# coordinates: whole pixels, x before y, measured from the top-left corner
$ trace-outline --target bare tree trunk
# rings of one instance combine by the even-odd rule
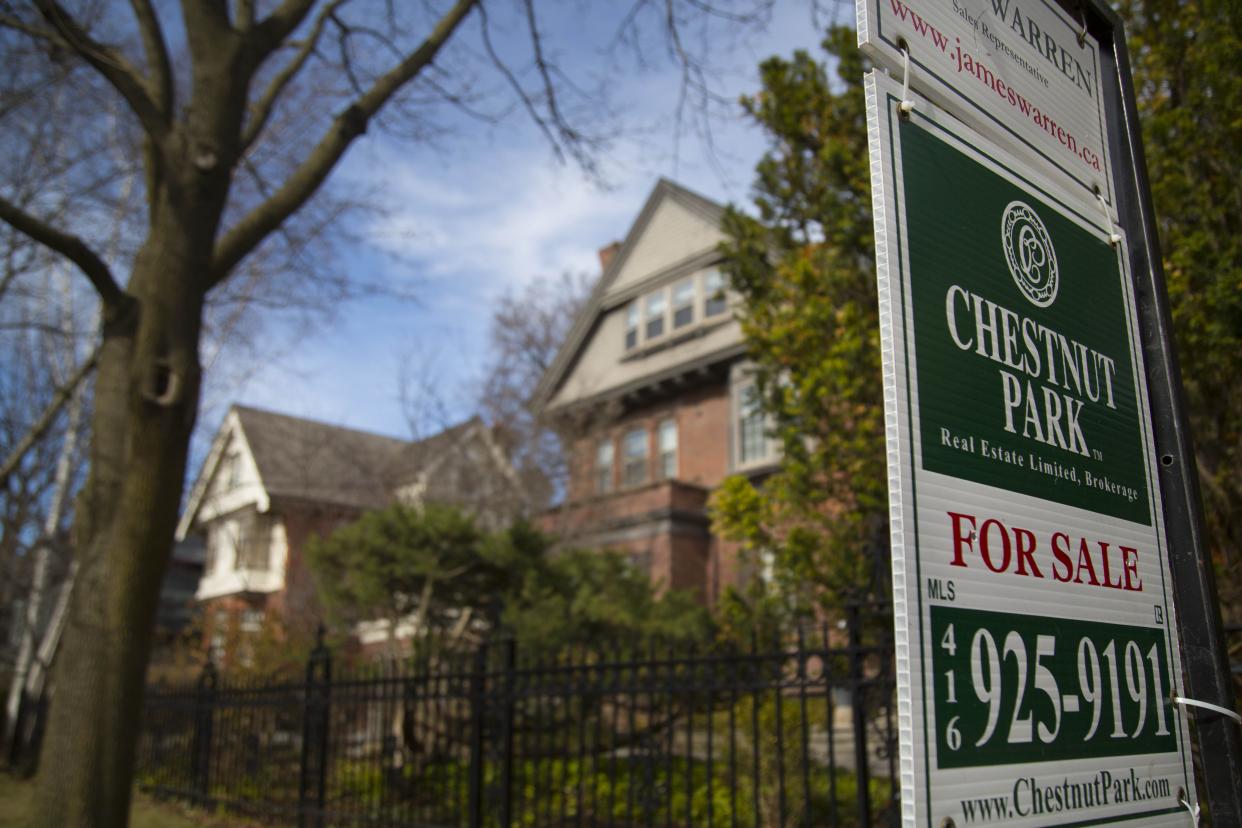
[[[197,411],[200,373],[197,355],[204,279],[215,221],[208,221],[204,240],[192,228],[197,208],[165,203],[158,208],[169,226],[140,252],[127,291],[135,300],[127,317],[107,319],[96,384],[89,476],[79,500],[74,529],[79,568],[69,605],[62,648],[53,669],[55,692],[43,749],[37,793],[38,826],[124,826],[127,822],[145,671],[159,589],[171,550],[190,437]]]

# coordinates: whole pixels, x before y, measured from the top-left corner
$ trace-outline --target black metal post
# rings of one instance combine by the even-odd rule
[[[851,698],[852,710],[855,772],[857,783],[858,825],[871,825],[869,790],[869,766],[866,733],[866,713],[864,701],[864,677],[861,626],[858,604],[851,604],[847,610],[847,620],[849,647]]]
[[[514,724],[517,680],[516,643],[513,639],[508,639],[502,644],[503,662],[503,670],[505,678],[503,696],[500,700],[500,711],[501,715],[499,757],[500,764],[499,775],[500,795],[499,828],[510,828],[512,821],[513,758]]]
[[[1148,179],[1128,53],[1121,21],[1105,0],[1085,0],[1089,33],[1099,39],[1109,144],[1115,174],[1119,217],[1128,234],[1128,256],[1135,285],[1139,327],[1147,376],[1155,442],[1160,461],[1155,472],[1161,489],[1173,590],[1182,649],[1185,692],[1191,697],[1234,709],[1234,697],[1213,572],[1205,542],[1197,469],[1187,416]],[[1242,826],[1242,732],[1234,722],[1213,712],[1193,710],[1202,758],[1202,774],[1214,826]]]
[[[323,828],[325,821],[327,754],[331,672],[331,655],[324,642],[325,629],[320,625],[317,635],[317,643],[308,661],[305,679],[299,791],[297,811],[299,828]]]
[[[194,726],[191,749],[191,780],[192,798],[200,805],[207,804],[210,799],[210,774],[213,738],[215,697],[218,676],[213,662],[208,660],[199,678],[196,690],[194,708]]]
[[[484,752],[484,719],[487,714],[486,693],[486,674],[488,662],[486,645],[481,645],[476,654],[474,668],[471,679],[470,700],[470,719],[471,723],[469,753],[468,786],[468,828],[481,828],[483,823],[482,814],[483,785],[486,760]]]

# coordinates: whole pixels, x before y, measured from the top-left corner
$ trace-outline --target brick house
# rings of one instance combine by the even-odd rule
[[[762,475],[771,471],[779,455],[759,408],[742,333],[733,313],[735,302],[719,269],[722,207],[665,179],[659,181],[623,241],[602,250],[600,280],[534,396],[541,412],[570,436],[569,478],[563,504],[543,516],[544,526],[571,543],[623,550],[659,584],[696,591],[707,603],[715,603],[726,586],[746,578],[735,547],[712,534],[706,505],[712,492],[731,473]]]
[[[258,630],[269,613],[283,613],[288,620],[306,624],[316,608],[312,579],[303,562],[303,551],[310,536],[323,536],[367,511],[399,502],[410,504],[432,502],[453,504],[473,513],[482,526],[496,530],[527,509],[521,485],[492,431],[477,417],[421,441],[409,441],[236,405],[226,415],[191,492],[177,530],[178,542],[197,536],[203,541],[204,561],[195,596],[203,613],[207,645],[220,655],[231,633],[244,636]],[[386,629],[372,633],[386,637]]]

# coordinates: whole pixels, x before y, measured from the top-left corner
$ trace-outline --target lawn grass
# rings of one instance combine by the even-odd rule
[[[130,828],[220,828],[254,824],[227,817],[219,817],[200,811],[169,803],[159,802],[139,793],[135,793],[131,809]],[[0,771],[0,828],[24,828],[32,824],[33,813],[34,785],[33,780],[22,780]]]

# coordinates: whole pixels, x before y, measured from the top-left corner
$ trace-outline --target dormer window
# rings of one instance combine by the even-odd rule
[[[693,278],[688,278],[674,284],[672,291],[673,329],[675,330],[693,323],[694,316],[695,282]]]
[[[685,334],[709,322],[718,323],[728,310],[725,279],[719,270],[713,267],[679,279],[636,297],[624,308],[624,350],[627,355],[636,351],[640,352],[649,345],[655,347],[677,341]]]
[[[649,340],[659,337],[665,332],[666,291],[660,290],[646,297],[646,323],[645,338]]]
[[[704,274],[704,317],[710,317],[719,315],[725,312],[727,308],[727,300],[725,294],[725,282],[723,274],[716,268],[711,268]]]

